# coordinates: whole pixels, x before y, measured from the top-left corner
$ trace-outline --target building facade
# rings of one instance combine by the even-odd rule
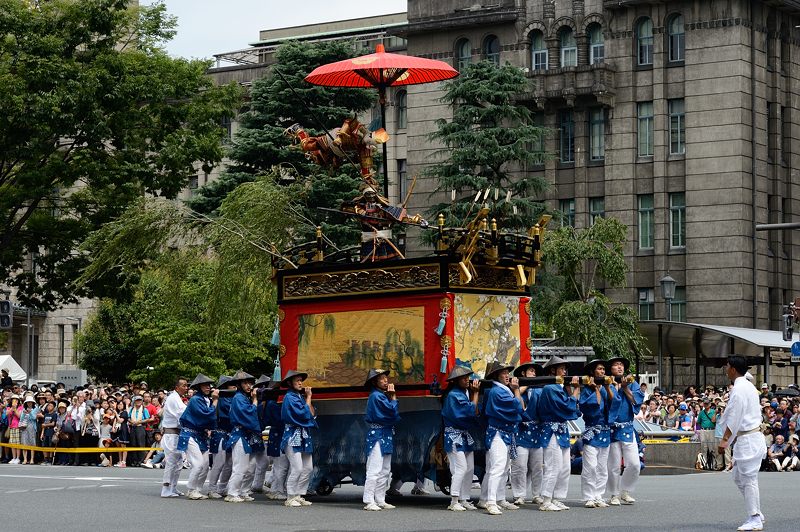
[[[755,224],[789,221],[798,208],[798,153],[793,140],[800,134],[797,92],[800,85],[800,2],[575,0],[570,2],[502,0],[481,7],[470,0],[432,1],[408,0],[408,25],[404,30],[409,54],[451,61],[454,67],[485,59],[521,67],[530,81],[519,103],[530,106],[551,132],[544,145],[556,158],[526,172],[545,176],[552,186],[546,198],[551,208],[563,211],[565,221],[580,228],[590,225],[596,216],[614,216],[630,227],[625,252],[630,267],[627,288],[607,291],[612,299],[639,307],[641,319],[664,319],[666,312],[658,281],[668,273],[678,282],[671,308],[673,320],[778,330],[782,305],[794,299],[800,279],[791,266],[799,241],[791,232],[755,232]],[[408,87],[408,174],[419,174],[435,153],[426,136],[435,129],[434,120],[450,112],[437,102],[442,93],[436,85]],[[418,211],[430,204],[434,183],[421,181],[410,208]]]

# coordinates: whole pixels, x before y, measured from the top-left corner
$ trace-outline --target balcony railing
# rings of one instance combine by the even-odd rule
[[[605,62],[573,67],[556,68],[545,70],[530,71],[527,75],[529,79],[528,90],[523,99],[534,100],[539,108],[543,108],[546,102],[556,100],[564,100],[568,106],[572,106],[578,97],[588,96],[593,97],[602,105],[613,107],[616,90],[615,80],[616,70],[612,64]]]

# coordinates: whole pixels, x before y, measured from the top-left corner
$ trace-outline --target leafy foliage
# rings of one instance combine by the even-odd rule
[[[635,310],[625,305],[616,305],[595,287],[602,280],[606,287],[624,287],[627,266],[624,260],[623,247],[628,229],[619,220],[601,218],[591,227],[579,230],[566,226],[547,233],[542,248],[542,257],[547,269],[540,277],[541,284],[534,287],[532,292],[534,317],[554,330],[564,345],[591,345],[600,357],[623,356],[633,359],[632,352],[646,353],[648,348],[638,331],[638,317]]]
[[[542,163],[548,155],[535,149],[546,130],[534,125],[531,110],[516,101],[517,95],[526,90],[526,79],[519,69],[510,65],[498,67],[490,62],[484,61],[468,65],[459,77],[445,83],[445,94],[441,101],[453,107],[453,119],[449,122],[443,119],[437,120],[437,130],[429,135],[430,140],[440,143],[445,147],[437,153],[443,159],[429,168],[427,173],[438,181],[433,192],[456,193],[455,202],[435,205],[430,212],[433,217],[443,212],[449,225],[461,225],[465,219],[477,191],[490,191],[486,201],[490,208],[489,218],[496,218],[504,228],[515,230],[530,227],[546,208],[536,198],[549,186],[542,176],[521,175],[526,165]],[[507,191],[513,194],[507,202]]]
[[[241,367],[255,371],[267,371],[275,355],[275,348],[269,344],[275,323],[276,306],[270,258],[288,239],[294,222],[288,190],[274,183],[274,175],[238,186],[221,204],[218,216],[212,218],[197,213],[178,203],[156,198],[141,201],[116,220],[92,234],[85,245],[95,257],[78,282],[87,283],[113,272],[126,282],[124,289],[130,296],[127,300],[107,301],[86,327],[87,333],[81,336],[82,366],[94,375],[118,378],[122,375],[167,383],[176,374],[204,373],[214,375]],[[128,328],[120,332],[108,317],[118,313],[128,318]],[[119,360],[117,374],[108,372],[103,358]]]
[[[303,78],[320,65],[345,59],[354,56],[352,43],[331,41],[316,43],[289,42],[280,46],[275,55],[276,63],[265,77],[254,82],[251,89],[249,102],[239,117],[240,127],[232,140],[227,156],[232,160],[228,170],[216,181],[201,188],[189,204],[198,212],[214,215],[223,199],[240,184],[252,181],[263,172],[275,172],[277,166],[299,178],[301,185],[293,189],[299,204],[298,218],[301,222],[297,236],[297,240],[311,240],[316,225],[322,225],[324,233],[337,245],[354,244],[359,233],[356,228],[340,224],[342,219],[329,219],[330,215],[316,210],[317,206],[333,208],[357,195],[360,182],[358,169],[349,164],[337,169],[324,169],[306,159],[300,150],[291,147],[291,141],[283,132],[289,126],[298,122],[311,135],[322,135],[325,131],[341,126],[345,119],[371,108],[378,98],[375,92],[363,89],[322,87],[309,84]]]
[[[221,160],[222,117],[231,115],[240,103],[240,90],[234,85],[214,88],[205,73],[210,63],[170,58],[162,48],[163,42],[174,34],[175,23],[161,4],[133,9],[127,0],[55,0],[37,3],[34,9],[28,0],[0,0],[0,217],[0,280],[18,288],[19,302],[47,310],[82,295],[115,295],[113,272],[76,292],[71,282],[87,262],[87,255],[73,252],[88,233],[120,215],[127,207],[145,193],[172,198],[186,185],[196,162],[209,165]],[[37,271],[20,272],[25,256],[37,254]]]

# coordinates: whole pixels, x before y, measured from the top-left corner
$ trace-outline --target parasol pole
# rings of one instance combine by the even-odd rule
[[[385,141],[382,145],[383,162],[382,160],[384,182],[383,187],[384,197],[389,198],[388,165],[388,149],[387,144]],[[383,70],[381,70],[381,85],[379,85],[379,101],[381,109],[381,115],[382,127],[386,130],[386,89],[384,85]]]

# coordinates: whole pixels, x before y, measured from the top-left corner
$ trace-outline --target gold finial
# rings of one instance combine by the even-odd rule
[[[438,222],[438,226],[441,228],[443,228],[445,224],[445,216],[441,213],[440,213],[437,218]]]

